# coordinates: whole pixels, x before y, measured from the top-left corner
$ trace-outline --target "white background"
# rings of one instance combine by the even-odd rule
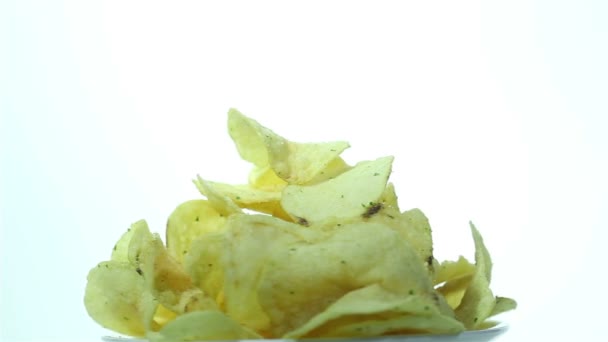
[[[244,182],[249,166],[240,160],[226,132],[226,111],[232,106],[287,137],[297,141],[348,140],[352,146],[344,156],[350,162],[393,154],[396,158],[392,180],[396,185],[402,208],[420,207],[429,217],[434,229],[437,257],[473,256],[467,222],[472,219],[484,235],[495,262],[493,288],[497,294],[515,297],[520,305],[517,311],[503,317],[512,327],[499,341],[550,340],[596,340],[604,331],[606,300],[603,280],[606,259],[608,110],[608,9],[605,1],[507,1],[325,2],[172,3],[98,2],[80,1],[40,2],[3,0],[0,4],[0,213],[1,222],[0,340],[96,340],[104,332],[86,314],[82,302],[87,270],[108,257],[114,242],[131,223],[144,217],[155,231],[163,233],[167,216],[178,203],[199,196],[190,180],[197,174],[217,181]]]

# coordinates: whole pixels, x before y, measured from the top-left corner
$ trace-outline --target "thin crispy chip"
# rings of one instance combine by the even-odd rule
[[[409,295],[397,294],[386,289],[378,284],[374,284],[349,292],[322,312],[298,328],[286,334],[283,338],[322,337],[352,337],[375,336],[379,334],[403,332],[428,333],[457,333],[463,330],[462,324],[453,318],[444,315],[440,312],[431,298],[413,294]]]
[[[332,218],[341,219],[346,219],[360,215],[371,216],[380,209],[379,199],[385,190],[387,180],[391,171],[393,157],[384,157],[379,159],[359,163],[349,170],[332,179],[313,185],[289,185],[284,189],[281,203],[286,212],[290,214],[295,222],[303,220],[310,223],[318,223]]]
[[[208,200],[218,213],[226,217],[230,215],[240,213],[242,212],[238,205],[234,201],[233,199],[222,193],[216,189],[212,183],[203,179],[199,176],[197,176],[197,179],[193,181],[200,193],[207,197]]]
[[[143,279],[128,263],[111,261],[101,263],[91,270],[88,275],[84,301],[88,314],[98,323],[104,327],[122,334],[133,336],[143,336],[145,332],[145,326],[142,316],[142,305],[141,294],[145,288]]]
[[[350,145],[346,142],[342,141],[318,143],[302,143],[292,142],[280,136],[269,129],[261,125],[256,121],[243,115],[235,109],[231,109],[228,114],[228,121],[229,133],[234,142],[241,157],[260,168],[270,166],[276,175],[290,184],[303,184],[309,182],[323,170]]]
[[[226,220],[225,216],[221,214],[206,200],[199,199],[187,201],[179,205],[171,214],[167,222],[166,235],[167,248],[171,256],[181,263],[183,263],[184,257],[188,252],[193,241],[200,236],[221,230]]]
[[[489,317],[492,317],[511,310],[516,309],[517,305],[516,301],[510,298],[506,297],[501,297],[497,296],[495,299],[495,305]]]
[[[224,272],[221,260],[226,244],[226,236],[225,231],[221,231],[201,236],[192,243],[191,248],[184,261],[186,272],[192,277],[194,285],[203,290],[206,294],[215,299],[219,308],[223,307],[222,295],[224,284]]]
[[[180,316],[166,325],[157,333],[152,333],[147,336],[151,342],[199,341],[206,340],[230,340],[253,339],[260,339],[261,336],[250,330],[243,327],[220,311],[211,310],[188,313]]]
[[[426,298],[434,305],[438,305],[433,298],[434,291],[426,270],[409,244],[389,227],[374,222],[353,222],[334,229],[325,230],[312,226],[307,228],[294,225],[288,230],[277,230],[271,226],[259,227],[268,232],[262,233],[280,239],[281,243],[271,245],[272,251],[264,265],[265,270],[260,277],[256,296],[263,311],[267,313],[272,327],[272,336],[279,336],[300,326],[325,310],[335,301],[354,290],[378,283],[386,290],[398,296],[409,296],[413,294],[421,298]],[[242,236],[252,250],[264,247],[263,241],[250,236]],[[306,239],[294,237],[300,232],[314,233]],[[384,253],[377,253],[378,246],[382,246]]]
[[[472,276],[475,272],[475,265],[469,262],[464,256],[460,256],[457,261],[445,261],[440,264],[435,275],[434,284],[438,284],[455,280],[466,277]]]
[[[260,215],[232,215],[227,223],[224,253],[222,258],[224,277],[224,305],[227,314],[246,326],[268,336],[272,324],[266,311],[260,305],[260,298],[257,292],[261,281],[261,273],[268,265],[267,261],[270,253],[281,247],[302,239],[306,236],[318,234],[313,231],[304,231],[300,226],[270,216]]]
[[[475,245],[475,256],[476,270],[459,306],[455,310],[456,316],[465,326],[468,329],[475,329],[487,319],[491,314],[495,305],[495,298],[489,286],[491,279],[492,261],[488,251],[479,232],[471,222],[470,225]]]
[[[248,184],[252,187],[261,190],[266,191],[277,192],[281,192],[288,183],[284,180],[277,176],[276,174],[269,165],[266,165],[262,167],[254,167],[249,175]]]

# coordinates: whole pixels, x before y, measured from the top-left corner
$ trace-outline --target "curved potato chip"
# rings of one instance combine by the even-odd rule
[[[207,196],[208,192],[208,189],[213,189],[214,192],[229,199],[240,208],[250,209],[266,213],[273,214],[279,204],[281,196],[281,192],[259,190],[248,185],[234,185],[209,181],[206,180],[207,188],[201,192]]]
[[[261,307],[257,291],[261,281],[260,274],[267,266],[268,255],[276,249],[294,242],[302,240],[309,241],[311,236],[320,234],[311,230],[305,230],[293,223],[287,222],[271,216],[259,215],[234,215],[229,218],[227,225],[224,253],[221,259],[223,264],[225,309],[227,314],[239,322],[263,335],[268,336],[271,328],[271,322],[266,311]]]
[[[510,298],[497,296],[495,299],[495,305],[489,317],[492,317],[499,314],[515,309],[517,306],[517,302],[514,300]]]
[[[391,171],[393,157],[384,157],[371,161],[360,162],[351,169],[332,179],[313,185],[289,185],[284,189],[281,204],[285,211],[291,215],[296,222],[303,220],[310,223],[320,222],[333,218],[349,218],[361,215],[365,216],[373,212],[378,205],[378,201],[385,189],[387,180]]]
[[[461,324],[448,316],[440,315],[427,316],[417,315],[401,315],[387,318],[380,315],[371,315],[369,316],[359,316],[353,317],[349,323],[340,322],[337,324],[333,322],[308,335],[312,337],[334,338],[343,337],[370,337],[386,335],[439,334],[458,334],[464,330]]]
[[[215,188],[213,184],[208,181],[204,180],[199,176],[197,174],[197,179],[193,181],[200,193],[207,197],[208,200],[211,204],[217,211],[219,213],[224,216],[228,216],[234,214],[241,213],[242,211],[235,202],[231,198],[220,192]]]
[[[475,266],[467,260],[464,256],[460,256],[457,261],[445,261],[440,264],[437,268],[437,272],[435,274],[434,284],[436,285],[442,283],[451,281],[466,277],[472,276],[475,272]]]
[[[201,290],[194,285],[190,276],[186,273],[181,265],[169,255],[158,235],[154,234],[152,239],[148,241],[142,247],[138,255],[139,265],[139,269],[145,280],[146,289],[152,293],[159,303],[168,309],[178,314],[198,310],[216,308],[215,302],[210,298]]]
[[[369,222],[376,222],[384,224],[390,227],[399,233],[401,237],[409,242],[419,257],[420,263],[426,266],[430,274],[434,274],[434,264],[432,238],[432,232],[428,220],[423,212],[416,208],[400,213],[389,205],[384,207],[384,202],[380,202],[383,206],[377,213],[369,218]]]
[[[152,318],[152,324],[153,328],[146,329],[149,331],[157,331],[169,322],[177,317],[176,313],[168,309],[162,305],[157,305],[156,311]]]
[[[177,314],[203,309],[216,309],[215,302],[210,299],[199,289],[193,286],[191,278],[185,273],[181,265],[170,256],[158,235],[150,232],[146,222],[142,220],[133,224],[129,230],[120,239],[113,254],[113,260],[101,264],[90,272],[85,293],[85,305],[94,319],[113,330],[132,336],[142,336],[144,332],[159,329]]]
[[[254,339],[260,339],[261,336],[250,330],[243,327],[220,311],[214,311],[210,310],[193,312],[182,315],[165,325],[158,333],[151,333],[147,336],[151,342],[199,341],[206,340],[231,340]]]
[[[398,203],[398,200],[393,183],[388,183],[380,198],[380,202],[383,203],[384,208],[394,209],[394,211],[398,212],[400,211]]]
[[[379,284],[371,284],[371,285],[349,292],[326,309],[298,328],[285,334],[284,338],[341,337],[353,337],[372,336],[390,332],[443,333],[460,333],[464,328],[462,324],[451,317],[442,315],[431,298],[412,293],[407,295],[391,292]]]
[[[121,262],[129,262],[129,256],[128,258],[129,250],[129,246],[132,238],[136,230],[137,229],[133,229],[133,228],[146,223],[143,221],[139,221],[133,224],[132,224],[130,228],[123,234],[119,240],[114,246],[111,256],[111,260]]]
[[[215,299],[216,303],[221,307],[223,303],[220,299],[220,294],[222,293],[224,285],[224,275],[223,266],[220,260],[224,251],[226,242],[225,241],[226,237],[225,230],[201,236],[192,243],[191,248],[185,259],[184,263],[186,271],[193,279],[193,283],[211,297]]]
[[[225,216],[221,214],[211,205],[209,201],[200,199],[202,200],[190,200],[179,205],[168,218],[166,232],[166,238],[167,248],[172,257],[176,259],[178,262],[183,263],[184,257],[189,250],[193,240],[202,235],[221,230],[226,220]]]
[[[248,182],[250,186],[257,189],[265,191],[276,191],[281,192],[288,183],[284,180],[277,176],[270,166],[267,165],[262,167],[254,167],[252,171],[250,172]]]
[[[319,183],[334,178],[343,173],[353,168],[345,162],[341,157],[337,157],[332,160],[323,168],[319,171],[317,175],[308,181],[301,185],[311,185]]]
[[[257,296],[263,312],[268,314],[272,327],[272,336],[280,336],[287,332],[295,329],[326,309],[332,303],[351,291],[373,284],[378,284],[388,291],[397,295],[408,296],[412,293],[432,300],[434,291],[426,270],[407,241],[403,240],[392,228],[373,222],[352,222],[330,230],[318,230],[313,226],[306,228],[295,225],[290,231],[281,232],[271,227],[263,227],[270,233],[264,233],[283,240],[282,244],[272,244],[272,251],[265,263],[263,273],[258,276],[259,282]],[[285,239],[284,235],[293,235],[292,231],[318,232],[312,241],[299,238]],[[242,237],[254,249],[264,248],[263,242],[252,237]],[[382,246],[384,253],[377,253],[378,246]]]
[[[263,167],[256,167],[249,173],[249,185],[254,188],[266,191],[282,191],[288,184],[286,181],[277,176],[275,172],[268,166]],[[325,166],[317,175],[304,184],[309,185],[316,184],[335,177],[351,168],[342,158],[336,157]]]
[[[489,317],[494,309],[496,301],[492,292],[489,287],[491,279],[492,261],[488,251],[479,232],[474,225],[470,223],[472,233],[475,245],[475,260],[476,270],[464,295],[460,304],[455,310],[456,316],[465,326],[468,329],[475,329]]]
[[[475,272],[475,265],[471,264],[467,259],[462,256],[461,255],[457,261],[445,261],[435,266],[434,281],[434,285],[440,285],[436,290],[444,297],[450,308],[454,309],[459,306]]]
[[[89,272],[85,292],[84,303],[89,316],[105,328],[124,334],[132,336],[143,336],[145,332],[141,294],[144,290],[144,280],[133,268],[130,264],[125,262],[107,261],[99,264]]]
[[[235,109],[230,109],[228,115],[228,123],[229,133],[234,142],[241,157],[246,160],[261,168],[269,165],[276,175],[290,184],[304,184],[316,176],[350,145],[346,142],[342,141],[319,143],[300,143],[292,142],[280,136],[269,129],[261,125],[256,121],[243,115]]]
[[[448,304],[452,309],[456,309],[461,303],[465,293],[471,282],[472,276],[463,277],[448,281],[443,285],[436,289],[445,299]]]
[[[143,332],[159,325],[154,321],[158,303],[156,299],[148,291],[140,264],[141,248],[153,239],[146,223],[143,219],[133,224],[122,236],[114,248],[111,260],[101,264],[90,272],[85,293],[85,305],[91,317],[105,326],[114,326],[110,329],[132,336],[143,336]]]

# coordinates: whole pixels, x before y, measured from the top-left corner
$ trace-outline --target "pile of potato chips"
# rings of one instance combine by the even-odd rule
[[[228,129],[241,157],[253,165],[247,184],[235,185],[209,181],[199,177],[193,182],[206,199],[195,199],[180,204],[168,219],[165,245],[158,234],[151,233],[145,221],[135,222],[115,245],[110,260],[101,263],[89,272],[84,304],[90,316],[104,327],[124,335],[145,337],[152,341],[180,341],[238,339],[357,337],[402,334],[456,334],[465,330],[484,329],[496,324],[487,318],[517,307],[512,299],[495,296],[489,288],[492,268],[490,256],[477,229],[471,224],[475,248],[475,263],[461,257],[455,261],[439,262],[434,258],[431,231],[428,220],[419,209],[400,211],[393,185],[388,183],[393,157],[383,157],[349,166],[339,155],[350,145],[346,142],[300,143],[289,141],[232,108],[228,114]]]

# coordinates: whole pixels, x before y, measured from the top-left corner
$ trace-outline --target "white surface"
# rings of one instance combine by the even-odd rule
[[[353,144],[345,156],[350,161],[390,154],[397,156],[393,176],[403,208],[420,207],[430,218],[435,233],[437,257],[473,255],[467,223],[471,218],[482,232],[495,260],[494,291],[517,299],[521,307],[506,318],[512,328],[497,341],[589,339],[602,332],[606,297],[596,289],[602,282],[606,250],[607,165],[608,91],[607,3],[600,1],[524,1],[494,2],[328,3],[293,5],[257,2],[210,5],[181,2],[161,5],[126,2],[91,3],[87,1],[42,2],[4,0],[0,4],[0,216],[1,231],[0,340],[95,340],[105,332],[88,319],[81,300],[87,270],[108,256],[113,243],[130,223],[145,217],[155,231],[163,232],[167,215],[181,201],[198,196],[190,181],[198,172],[206,178],[224,181],[244,180],[248,166],[239,160],[225,130],[225,112],[232,106],[292,139],[306,141],[344,138]]]

